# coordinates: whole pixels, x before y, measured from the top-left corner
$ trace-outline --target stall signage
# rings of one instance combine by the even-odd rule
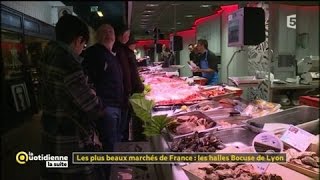
[[[270,164],[271,163],[260,163],[256,164],[256,170],[261,173],[265,173],[267,169]]]
[[[284,142],[297,149],[297,150],[304,151],[308,148],[311,143],[312,139],[313,139],[314,135],[304,130],[294,126],[290,126],[285,132],[281,138],[280,139]]]

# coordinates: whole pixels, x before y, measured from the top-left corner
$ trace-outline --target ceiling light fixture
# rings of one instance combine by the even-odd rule
[[[175,6],[179,5],[181,4],[174,3],[170,5]]]
[[[149,22],[151,20],[149,19],[141,19],[141,22]]]
[[[181,25],[181,22],[177,22],[177,25]]]
[[[151,10],[146,10],[143,12],[149,13],[153,13],[155,11]]]
[[[142,16],[148,17],[152,15],[150,14],[142,14]]]
[[[199,6],[202,8],[207,8],[211,6],[212,5],[207,4],[203,4]]]
[[[194,15],[185,15],[185,17],[189,18],[194,17]]]
[[[101,11],[97,11],[97,13],[99,17],[103,17],[103,13]]]
[[[158,7],[160,5],[158,4],[148,4],[145,6],[150,7]]]

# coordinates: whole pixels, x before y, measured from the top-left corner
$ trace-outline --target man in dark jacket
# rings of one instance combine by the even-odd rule
[[[197,50],[197,46],[193,44],[189,44],[188,48],[190,53],[189,56],[189,60],[191,61],[198,66],[200,66],[199,58],[199,54]],[[193,72],[193,76],[200,76],[202,75],[201,72]]]
[[[136,56],[134,50],[135,48],[132,49],[132,46],[135,47],[136,42],[132,36],[130,36],[130,38],[126,45],[127,45],[128,49],[127,47],[129,62],[131,76],[132,92],[131,94],[138,93],[142,93],[144,90],[144,86],[140,78],[137,67],[137,63]]]
[[[134,40],[133,36],[130,36],[130,38],[128,42],[127,42],[129,58],[131,74],[132,88],[132,94],[137,93],[142,93],[144,90],[144,86],[141,80],[137,69],[137,65],[136,56],[134,52],[135,48],[136,41]],[[132,125],[132,139],[135,141],[144,140],[145,138],[143,135],[143,122],[137,116],[136,117],[132,108],[129,103],[128,121],[129,123],[131,119]]]
[[[49,154],[52,156],[68,156],[69,165],[68,168],[59,169],[51,168],[43,168],[42,179],[51,180],[58,180],[62,179],[71,180],[99,180],[104,178],[102,172],[97,169],[95,165],[82,165],[72,164],[72,152],[89,151],[101,151],[99,144],[101,144],[98,140],[95,131],[95,120],[104,116],[103,109],[103,105],[94,91],[89,86],[81,66],[81,60],[79,56],[83,49],[89,38],[89,31],[87,25],[75,16],[69,15],[64,15],[59,20],[55,27],[56,37],[56,41],[50,41],[44,51],[43,56],[40,61],[41,98],[43,110],[41,122],[43,131],[42,138],[43,154]]]
[[[124,95],[121,118],[122,117],[121,123],[122,141],[127,141],[129,138],[129,120],[128,116],[129,110],[129,99],[131,95],[135,92],[140,92],[135,89],[135,88],[138,76],[137,72],[135,63],[134,65],[135,58],[133,59],[132,60],[133,56],[130,52],[131,51],[126,44],[129,40],[130,36],[130,30],[127,26],[123,25],[117,27],[115,32],[116,34],[116,41],[113,48],[115,52],[116,52],[121,64],[123,76],[124,90]],[[139,86],[138,89],[139,91]]]
[[[97,33],[97,39],[98,43],[90,47],[83,53],[84,59],[83,65],[87,72],[90,80],[93,84],[96,90],[97,94],[102,100],[106,108],[104,110],[106,114],[106,117],[100,120],[98,124],[98,128],[100,132],[102,138],[102,142],[104,150],[108,152],[113,151],[115,143],[120,142],[121,140],[121,118],[124,94],[122,71],[121,65],[119,60],[115,53],[111,50],[115,41],[115,37],[114,30],[112,26],[108,24],[103,24],[98,28]],[[106,165],[106,172],[108,178],[110,174],[110,165]]]

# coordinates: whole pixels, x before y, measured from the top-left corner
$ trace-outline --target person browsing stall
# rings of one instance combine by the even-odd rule
[[[218,84],[218,78],[219,80],[218,73],[218,60],[214,53],[209,50],[208,48],[208,44],[207,40],[201,39],[199,39],[197,44],[197,48],[200,54],[199,57],[199,62],[200,68],[196,68],[191,70],[194,72],[200,72],[202,73],[202,77],[206,78],[208,80],[207,84],[210,85],[214,85]]]
[[[124,91],[123,103],[121,107],[122,111],[120,127],[121,141],[128,141],[129,137],[129,120],[128,116],[130,104],[129,103],[129,99],[133,93],[136,80],[138,74],[136,74],[136,68],[133,67],[131,56],[131,52],[127,45],[125,44],[129,41],[130,35],[131,33],[129,28],[125,25],[123,24],[119,24],[121,25],[116,26],[115,30],[116,36],[116,41],[113,47],[113,49],[117,54],[117,58],[118,56],[123,72],[122,70],[123,75]]]
[[[55,28],[56,41],[50,41],[46,47],[40,62],[40,79],[41,83],[40,92],[40,96],[43,110],[41,119],[42,131],[42,152],[40,153],[61,156],[68,156],[69,164],[68,168],[59,169],[53,168],[46,168],[44,164],[40,179],[53,180],[63,179],[68,180],[97,180],[104,179],[104,171],[96,165],[90,164],[84,164],[78,165],[71,162],[72,156],[72,152],[88,151],[90,152],[103,150],[95,129],[95,124],[99,118],[104,117],[104,107],[102,102],[96,95],[95,91],[88,85],[86,77],[81,66],[82,59],[79,56],[89,39],[89,31],[88,27],[85,23],[75,16],[67,14],[61,17],[58,21]]]
[[[111,152],[114,150],[114,144],[121,141],[120,127],[121,123],[121,114],[122,110],[121,107],[123,102],[124,94],[123,78],[121,65],[119,60],[115,53],[112,50],[115,40],[115,35],[113,27],[109,24],[102,24],[97,30],[96,35],[97,43],[90,47],[83,53],[84,59],[83,66],[88,74],[89,78],[96,90],[98,96],[102,98],[103,103],[105,106],[104,110],[106,114],[104,118],[100,120],[97,127],[100,133],[102,141],[104,151]],[[106,171],[106,176],[109,177],[110,173],[110,165],[105,165]]]
[[[132,94],[137,93],[142,93],[144,90],[144,86],[139,75],[137,67],[137,62],[135,53],[134,53],[136,45],[136,41],[134,39],[132,35],[131,35],[128,42],[127,41],[129,60],[130,68],[131,72],[132,90]],[[132,135],[132,139],[136,141],[144,138],[143,133],[143,121],[136,116],[134,112],[132,107],[130,106],[128,114],[128,123],[131,119],[132,125],[132,130],[131,128]]]

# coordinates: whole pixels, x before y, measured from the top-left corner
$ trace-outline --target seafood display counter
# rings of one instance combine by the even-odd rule
[[[191,153],[204,152],[216,153],[225,152],[231,153],[246,152],[256,152],[253,146],[254,138],[262,133],[267,132],[273,134],[279,138],[279,140],[284,141],[282,138],[291,127],[295,127],[305,131],[312,140],[308,148],[304,150],[300,150],[290,144],[284,142],[283,151],[287,156],[287,163],[279,164],[270,163],[264,172],[258,171],[255,164],[216,163],[212,164],[207,163],[177,163],[156,165],[156,169],[162,179],[184,180],[191,179],[204,180],[227,179],[229,180],[234,179],[240,180],[253,179],[272,179],[276,180],[285,179],[291,180],[316,179],[319,175],[319,131],[319,109],[314,107],[304,106],[300,106],[292,109],[282,110],[281,105],[265,101],[259,99],[251,102],[247,102],[242,99],[235,93],[222,86],[209,87],[202,87],[198,85],[191,85],[177,77],[165,77],[158,72],[154,73],[149,73],[142,75],[145,85],[150,86],[149,92],[146,93],[146,99],[155,101],[155,106],[153,109],[152,116],[163,115],[167,115],[169,122],[160,135],[151,137],[151,146],[153,151],[162,152],[193,152]]]

